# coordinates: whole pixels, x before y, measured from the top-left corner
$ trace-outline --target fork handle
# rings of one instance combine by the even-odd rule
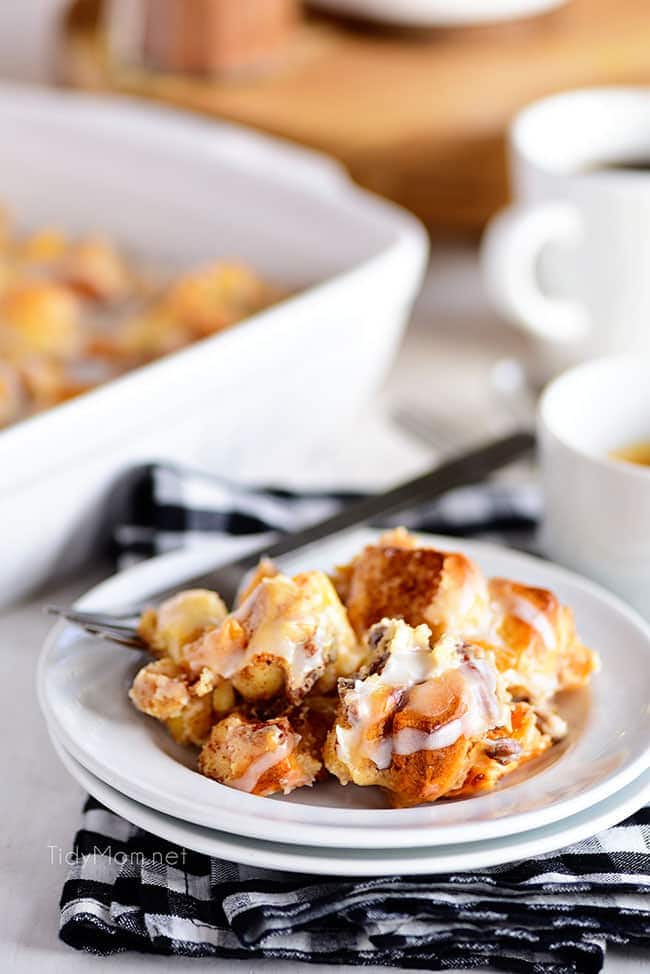
[[[335,536],[370,520],[391,515],[434,498],[453,488],[479,482],[491,473],[534,449],[535,439],[532,433],[523,431],[515,433],[443,463],[427,473],[383,493],[376,494],[350,505],[328,518],[298,531],[284,535],[274,544],[266,548],[260,548],[230,563],[198,577],[179,582],[176,587],[216,587],[228,605],[234,600],[244,574],[257,564],[261,556],[274,559],[307,547],[327,537]]]

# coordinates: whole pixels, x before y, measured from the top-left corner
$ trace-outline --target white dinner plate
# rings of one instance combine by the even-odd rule
[[[228,788],[195,772],[195,752],[175,744],[161,724],[136,711],[127,697],[128,686],[143,657],[85,635],[76,628],[57,623],[46,643],[39,666],[39,695],[46,717],[71,754],[94,774],[128,796],[159,811],[196,824],[268,840],[355,848],[398,847],[439,844],[474,841],[528,829],[568,816],[615,792],[647,768],[650,748],[650,629],[634,612],[596,586],[551,564],[497,546],[430,536],[423,539],[439,547],[460,548],[477,560],[487,574],[507,576],[551,588],[575,609],[579,631],[602,654],[603,668],[590,689],[571,696],[570,735],[562,744],[505,779],[497,790],[477,797],[406,809],[390,810],[378,789],[339,786],[335,780],[297,791],[287,798],[261,798]],[[187,551],[146,562],[103,583],[81,600],[80,606],[106,611],[141,598],[213,563],[212,552]],[[328,568],[347,559],[377,534],[366,530],[313,547],[309,553],[286,560],[282,567],[294,572],[309,567]]]
[[[312,5],[335,13],[399,25],[418,27],[444,27],[477,25],[517,19],[538,15],[565,4],[569,0],[310,0]]]
[[[88,636],[74,627],[59,622],[48,636],[39,665],[39,697],[45,716],[69,752],[92,773],[131,798],[158,811],[195,824],[267,840],[355,848],[391,848],[476,841],[530,829],[571,815],[614,793],[647,768],[650,749],[650,628],[639,616],[597,586],[558,567],[520,553],[482,543],[422,535],[424,541],[445,548],[459,548],[478,561],[485,572],[551,588],[574,609],[581,636],[601,654],[603,665],[590,690],[568,695],[566,712],[571,727],[566,741],[506,778],[496,790],[481,796],[406,809],[388,809],[379,789],[340,785],[334,779],[293,793],[287,798],[262,798],[230,789],[195,772],[196,752],[175,744],[161,724],[135,710],[126,693],[143,656]],[[146,562],[101,583],[81,600],[80,606],[106,611],[130,603],[214,564],[214,553],[208,549],[179,552]],[[363,530],[316,546],[282,563],[289,572],[311,567],[329,568],[344,561],[377,534]]]
[[[142,829],[192,851],[256,867],[322,875],[351,876],[413,875],[474,870],[539,856],[576,843],[620,822],[650,801],[650,770],[646,772],[612,796],[588,809],[561,821],[514,836],[503,836],[474,843],[392,850],[388,849],[355,850],[306,846],[258,840],[220,832],[181,821],[151,809],[125,796],[93,775],[69,754],[50,728],[52,742],[64,766],[83,788],[109,809]]]
[[[144,657],[88,636],[73,627],[59,622],[48,636],[39,665],[39,698],[47,720],[70,753],[93,774],[127,796],[158,811],[195,824],[271,841],[355,848],[391,848],[476,841],[527,830],[570,816],[615,793],[648,768],[650,747],[650,627],[620,601],[584,579],[539,559],[492,545],[424,535],[425,542],[444,548],[459,549],[476,559],[485,572],[551,588],[574,609],[580,634],[602,655],[602,671],[593,678],[591,689],[568,697],[569,737],[541,758],[504,779],[496,790],[481,796],[397,810],[387,808],[378,789],[340,786],[335,780],[298,790],[286,798],[264,798],[243,793],[203,777],[195,769],[196,753],[175,744],[160,723],[136,711],[127,697],[128,686]],[[167,588],[184,575],[201,572],[213,563],[213,552],[187,551],[149,561],[104,582],[81,600],[82,607],[106,611],[144,597],[152,590]],[[313,547],[310,551],[282,562],[289,572],[314,567],[327,569],[346,560],[377,533],[364,530]]]

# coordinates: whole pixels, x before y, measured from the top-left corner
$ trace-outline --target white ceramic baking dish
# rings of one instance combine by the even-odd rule
[[[205,122],[176,112],[134,102],[0,86],[0,128],[4,133],[0,164],[0,195],[28,227],[52,223],[74,231],[102,230],[154,265],[189,266],[215,256],[238,256],[272,279],[299,293],[227,332],[139,370],[68,403],[0,432],[0,603],[6,603],[42,583],[50,575],[80,566],[97,547],[102,511],[122,473],[132,465],[163,457],[235,476],[250,452],[311,443],[345,421],[381,379],[394,353],[420,282],[427,254],[426,236],[418,222],[404,211],[357,188],[336,163],[313,153],[231,125]]]

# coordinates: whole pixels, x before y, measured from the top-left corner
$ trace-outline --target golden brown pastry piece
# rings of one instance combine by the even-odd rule
[[[194,338],[212,334],[267,306],[278,298],[278,293],[244,265],[220,261],[186,274],[172,286],[162,300],[163,305],[173,319],[181,322]]]
[[[428,625],[435,639],[445,631],[471,632],[479,626],[488,608],[488,595],[486,583],[478,567],[462,554],[437,551],[432,548],[418,546],[414,537],[401,529],[383,536],[376,545],[367,546],[349,565],[339,570],[335,580],[347,609],[351,625],[360,638],[374,623],[384,618],[402,618],[411,626]]]
[[[333,686],[337,675],[351,673],[358,667],[363,651],[350,628],[345,611],[328,577],[323,572],[311,571],[289,578],[280,574],[263,577],[241,605],[219,626],[210,630],[182,650],[183,661],[195,678],[205,669],[229,680],[245,701],[253,702],[283,697],[296,704],[321,680]]]
[[[127,319],[119,323],[112,343],[107,343],[105,351],[116,359],[134,365],[160,357],[220,331],[265,308],[279,299],[280,293],[245,266],[220,261],[185,274],[155,301]]]
[[[243,604],[259,584],[266,578],[270,578],[274,577],[280,573],[279,569],[269,558],[262,557],[251,574],[245,581],[245,583],[237,595],[236,605],[239,606]]]
[[[214,724],[235,710],[238,706],[237,697],[229,681],[210,678],[210,681],[199,681],[190,687],[190,702],[176,715],[164,721],[173,738],[180,744],[190,744],[201,747],[205,743]]]
[[[199,756],[198,766],[201,773],[222,783],[249,793],[264,796],[280,792],[287,794],[296,788],[312,784],[321,769],[321,762],[311,754],[286,716],[265,720],[255,720],[236,713],[215,724]]]
[[[180,744],[201,747],[208,740],[213,724],[224,715],[215,715],[212,705],[212,695],[208,694],[201,697],[192,697],[179,713],[172,717],[167,718],[164,722],[172,737]]]
[[[8,288],[0,297],[0,356],[18,364],[36,356],[48,356],[57,361],[69,360],[82,353],[84,339],[79,302],[70,290],[61,285],[44,281],[19,282]]]
[[[310,694],[302,704],[290,711],[287,715],[290,719],[293,728],[301,736],[301,747],[311,755],[321,766],[316,780],[328,777],[328,773],[323,763],[323,751],[327,737],[336,720],[338,707],[338,695],[322,696],[315,694]]]
[[[55,269],[57,277],[73,291],[81,296],[103,304],[108,304],[126,300],[133,290],[133,280],[125,262],[115,248],[107,241],[99,237],[93,237],[73,242],[61,257]]]
[[[139,631],[157,660],[144,666],[136,675],[130,691],[131,700],[139,710],[166,723],[173,737],[179,742],[200,745],[206,740],[212,724],[235,708],[236,702],[235,693],[230,683],[207,671],[192,675],[182,658],[183,648],[195,640],[207,630],[218,626],[227,615],[226,607],[217,594],[207,590],[195,589],[181,592],[162,603],[158,610],[147,609],[140,618]]]
[[[435,638],[446,632],[456,633],[494,651],[497,665],[514,697],[530,702],[541,711],[548,710],[548,703],[557,692],[583,686],[598,666],[597,656],[581,643],[576,633],[572,612],[549,591],[498,578],[486,582],[477,565],[465,556],[419,546],[415,538],[401,528],[380,539],[377,545],[366,547],[350,564],[338,570],[335,581],[356,632],[360,636],[381,617],[402,618],[411,625],[428,624]],[[556,737],[560,725],[555,722]]]
[[[451,798],[464,798],[493,788],[504,775],[513,771],[522,764],[541,754],[551,746],[552,738],[540,729],[537,715],[531,706],[523,702],[513,704],[510,716],[510,724],[508,728],[501,727],[493,729],[480,741],[476,743],[471,754],[471,765],[461,786],[446,795]]]
[[[195,641],[207,631],[220,625],[227,616],[227,609],[224,603],[216,593],[205,589],[190,589],[178,593],[165,601],[157,610],[152,608],[145,610],[141,617],[139,625],[139,632],[155,656],[168,656],[176,661],[180,661],[183,647]]]
[[[234,710],[237,704],[236,696],[230,682],[204,672],[199,679],[192,682],[186,669],[169,657],[163,657],[144,666],[138,671],[128,694],[138,710],[165,723],[175,740],[182,744],[193,744],[200,747],[206,741],[213,724]]]
[[[169,657],[164,657],[143,666],[137,673],[129,692],[130,699],[141,712],[161,720],[179,716],[192,698],[188,679],[182,668]]]
[[[573,614],[569,608],[562,605],[554,594],[547,590],[524,585],[504,579],[494,578],[489,583],[491,615],[481,640],[494,649],[498,667],[504,676],[514,697],[530,701],[535,706],[544,707],[558,691],[584,686],[598,666],[598,656],[581,643],[576,633]]]
[[[267,565],[262,565],[254,579],[255,584],[236,611],[229,616],[221,599],[213,591],[187,590],[167,600],[157,610],[149,609],[141,617],[139,631],[158,660],[144,666],[135,677],[130,693],[134,705],[141,711],[164,722],[177,742],[203,745],[213,725],[235,709],[255,720],[284,716],[289,708],[299,735],[321,768],[320,755],[324,739],[335,712],[331,702],[314,693],[307,704],[296,707],[318,683],[321,690],[335,687],[337,675],[350,673],[357,668],[366,648],[359,645],[347,621],[346,614],[328,577],[320,572],[303,573],[290,580]]]
[[[425,624],[413,629],[402,621],[385,619],[372,628],[368,637],[375,655],[359,678],[339,681],[340,706],[336,722],[323,749],[326,766],[343,784],[378,785],[388,792],[393,805],[402,806],[432,801],[444,795],[485,786],[550,744],[550,740],[535,732],[532,738],[513,742],[510,699],[497,670],[492,654],[473,644],[446,634],[431,648],[431,631]]]

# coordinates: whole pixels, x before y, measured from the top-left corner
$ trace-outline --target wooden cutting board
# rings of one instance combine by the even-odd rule
[[[549,15],[523,23],[469,30],[441,31],[380,30],[313,15],[298,29],[283,58],[255,77],[223,80],[147,74],[111,65],[93,12],[98,0],[78,0],[67,22],[62,45],[62,72],[65,82],[86,89],[115,91],[153,98],[215,116],[239,121],[331,153],[345,163],[358,182],[405,205],[424,220],[434,236],[455,232],[475,233],[508,197],[504,136],[509,120],[521,106],[545,94],[580,85],[650,82],[650,5],[647,0],[577,0]]]

